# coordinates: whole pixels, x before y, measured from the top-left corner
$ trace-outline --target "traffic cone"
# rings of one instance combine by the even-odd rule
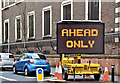
[[[106,63],[105,70],[103,80],[104,81],[109,81],[108,72],[108,67]]]
[[[57,79],[59,80],[63,80],[62,73],[61,61],[60,63],[59,61],[59,66],[58,77]]]
[[[59,67],[58,69],[58,63],[56,63],[55,75],[55,77],[58,77],[58,71]]]

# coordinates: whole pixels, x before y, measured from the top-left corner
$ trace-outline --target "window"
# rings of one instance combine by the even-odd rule
[[[15,0],[15,2],[18,2],[23,0]]]
[[[29,12],[27,17],[27,21],[28,33],[27,32],[28,36],[27,34],[28,38],[35,38],[35,11],[31,11],[33,12]]]
[[[14,58],[14,56],[13,55],[9,55],[9,58]]]
[[[9,19],[8,19],[4,21],[4,42],[8,42],[9,36]]]
[[[42,20],[43,24],[42,22],[42,29],[43,27],[42,32],[42,36],[44,37],[48,37],[52,36],[52,10],[51,6],[49,6],[44,8],[43,7],[42,14]]]
[[[5,7],[9,5],[9,0],[3,0],[4,6]]]
[[[46,60],[46,59],[45,55],[37,54],[33,54],[32,56],[31,54],[31,59],[40,60]]]
[[[61,7],[61,20],[72,20],[73,18],[73,5],[72,0],[70,0],[62,2]]]
[[[15,39],[18,40],[22,38],[22,27],[21,16],[16,16],[15,21]]]
[[[115,43],[119,42],[119,38],[115,38]]]
[[[23,57],[24,61],[25,59],[29,59],[28,55],[24,55]]]
[[[101,20],[101,0],[86,0],[86,20]]]

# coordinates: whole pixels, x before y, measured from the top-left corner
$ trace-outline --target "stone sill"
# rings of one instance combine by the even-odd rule
[[[105,58],[112,59],[120,59],[120,55],[106,55],[98,54],[100,55],[96,54],[98,55],[82,55],[81,58],[98,58],[99,59],[104,58],[107,59]],[[47,58],[60,58],[58,54],[54,55],[46,55]],[[19,55],[13,55],[16,57],[21,56]],[[75,55],[75,57],[76,57],[76,56]]]
[[[82,58],[98,58],[99,59],[104,58],[107,59],[105,58],[112,59],[114,58],[115,59],[120,59],[120,55],[106,55],[98,54],[96,55],[82,55]]]

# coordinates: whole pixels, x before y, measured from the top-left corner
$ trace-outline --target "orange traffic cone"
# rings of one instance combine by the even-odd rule
[[[58,77],[57,79],[59,80],[63,80],[62,73],[61,61],[60,63],[59,61],[59,66]]]
[[[108,67],[106,63],[105,70],[103,80],[104,81],[109,81],[108,72]]]
[[[59,67],[58,69],[58,63],[56,63],[55,75],[55,77],[58,77],[58,73],[59,69],[58,71]]]

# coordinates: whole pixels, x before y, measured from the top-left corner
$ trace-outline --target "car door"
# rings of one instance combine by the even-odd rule
[[[10,66],[12,66],[14,61],[14,56],[11,54],[9,54],[8,62]]]
[[[2,65],[5,66],[9,66],[9,55],[7,54],[2,54],[1,59],[2,57]]]
[[[16,61],[15,66],[17,71],[18,70],[22,70],[20,69],[21,65],[21,58],[24,56],[21,55]]]
[[[19,70],[22,71],[22,66],[24,63],[24,59],[23,61],[24,55],[23,53],[22,56],[19,61]]]
[[[29,58],[28,55],[23,55],[22,61],[21,64],[22,71],[24,71],[24,67],[26,63],[27,63]]]

